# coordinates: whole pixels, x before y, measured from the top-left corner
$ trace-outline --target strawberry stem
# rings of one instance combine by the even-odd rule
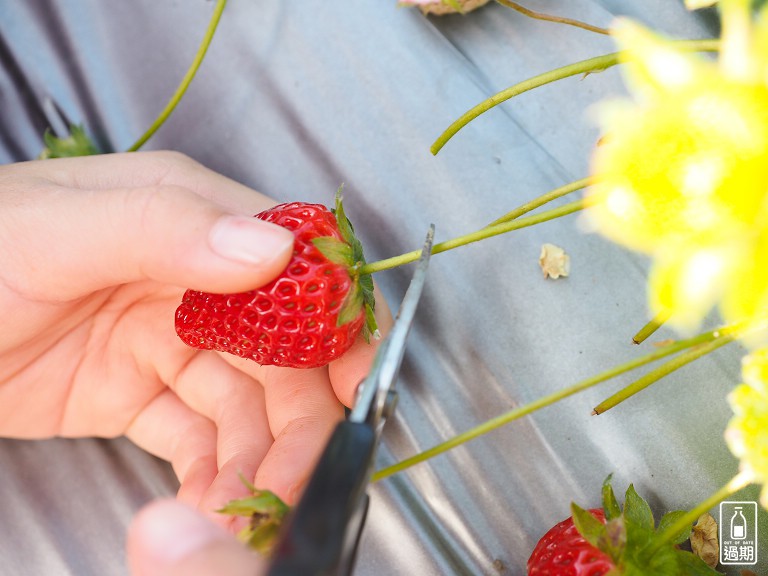
[[[568,194],[585,188],[593,183],[592,178],[585,178],[569,183],[544,194],[518,207],[488,225],[493,226],[513,220],[549,202],[564,196]]]
[[[217,2],[205,34],[192,63],[172,97],[156,119],[148,129],[127,151],[131,152],[139,150],[154,134],[163,124],[171,114],[182,98],[193,79],[205,56],[213,37],[227,1],[228,0],[217,0]]]
[[[601,414],[671,373],[693,361],[704,356],[729,343],[748,334],[766,330],[766,319],[762,318],[757,320],[735,323],[714,332],[715,336],[711,342],[704,343],[688,351],[645,375],[602,402],[594,408],[593,415]]]
[[[617,366],[599,374],[502,414],[429,449],[376,472],[372,477],[374,481],[385,478],[438,455],[520,418],[598,384],[665,357],[715,340],[723,333],[733,329],[731,325],[715,330],[706,332],[691,338],[675,342],[648,354]]]
[[[585,207],[584,200],[578,200],[568,204],[527,217],[488,226],[477,231],[433,245],[432,254],[440,253],[491,237],[531,226],[577,212]],[[421,250],[415,250],[404,254],[366,264],[352,271],[360,275],[371,274],[403,265],[418,260],[421,254]]]
[[[498,3],[514,10],[531,18],[545,21],[574,26],[589,31],[605,35],[610,35],[610,31],[604,28],[597,27],[580,21],[568,18],[549,15],[544,13],[536,12],[522,6],[516,2],[509,0],[497,0]]]
[[[632,55],[627,51],[617,52],[592,58],[564,66],[541,74],[516,84],[490,97],[472,108],[451,124],[437,139],[430,148],[432,154],[436,155],[455,134],[470,122],[497,105],[511,98],[544,85],[576,75],[600,72],[618,64]],[[683,50],[706,52],[719,51],[719,39],[711,40],[685,40],[675,41],[679,48]]]
[[[660,312],[633,336],[632,341],[633,343],[638,345],[645,341],[650,336],[654,333],[668,320],[671,315],[671,311],[667,310],[664,310]]]
[[[669,361],[625,387],[596,406],[593,410],[592,415],[599,415],[603,413],[673,372],[694,361],[712,352],[726,344],[733,341],[736,336],[730,335],[720,335],[712,341],[698,346]]]
[[[694,508],[682,515],[674,522],[659,533],[658,537],[653,539],[646,551],[650,557],[665,545],[672,542],[679,534],[688,529],[696,522],[701,515],[707,512],[719,503],[730,496],[752,483],[753,479],[752,475],[742,470],[726,484]]]

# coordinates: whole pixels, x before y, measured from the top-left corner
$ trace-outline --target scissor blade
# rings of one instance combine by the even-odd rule
[[[423,290],[432,249],[434,234],[434,224],[430,227],[412,278],[400,307],[392,329],[380,347],[368,376],[359,386],[359,395],[354,408],[349,416],[349,420],[359,422],[367,421],[373,411],[379,416],[384,407],[386,394],[393,384],[404,356],[406,339],[411,327],[418,303]]]
[[[389,344],[386,356],[398,358],[397,365],[399,365],[405,350],[405,340],[410,330],[413,320],[424,286],[432,249],[434,233],[434,225],[430,227],[411,281],[402,302],[393,327],[389,336]]]
[[[403,357],[406,337],[409,331],[424,284],[433,241],[434,227],[430,227],[419,261],[392,330],[380,347],[369,375],[360,386],[361,394],[349,419],[338,424],[319,461],[300,500],[283,526],[281,537],[275,549],[268,576],[346,576],[351,573],[358,541],[363,525],[368,500],[366,490],[383,420],[380,416],[388,393],[393,383]]]

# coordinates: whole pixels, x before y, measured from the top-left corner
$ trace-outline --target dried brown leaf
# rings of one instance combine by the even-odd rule
[[[700,557],[707,564],[714,569],[717,565],[719,560],[718,527],[716,521],[710,514],[706,513],[700,516],[693,528],[690,539],[693,553]]]

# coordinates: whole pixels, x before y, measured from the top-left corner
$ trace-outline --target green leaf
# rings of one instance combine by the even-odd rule
[[[653,539],[655,533],[652,528],[643,527],[630,520],[625,515],[623,516],[627,533],[627,549],[626,553],[627,557],[637,558],[643,556],[644,562],[638,562],[639,565],[647,565],[649,558],[645,552]]]
[[[344,241],[352,247],[352,256],[350,266],[358,264],[364,264],[365,261],[362,244],[356,236],[353,225],[346,215],[344,210],[342,197],[341,193],[343,188],[343,184],[337,189],[335,200],[335,208],[332,210],[336,217],[337,225]]]
[[[599,540],[605,535],[606,525],[596,518],[588,511],[580,507],[576,503],[571,503],[571,510],[574,524],[578,531],[585,540],[597,548]]]
[[[648,530],[653,530],[655,525],[653,515],[650,507],[646,501],[635,491],[634,486],[630,484],[625,494],[624,517],[630,522],[635,524],[639,527]]]
[[[256,514],[280,517],[281,519],[289,510],[289,506],[282,501],[279,497],[269,490],[254,490],[251,496],[233,500],[230,501],[217,511],[222,514],[242,516],[249,516]]]
[[[335,198],[335,208],[333,211],[335,215],[339,229],[345,242],[346,242],[353,246],[356,239],[352,225],[345,213],[343,205],[342,197],[343,183],[337,190]]]
[[[630,539],[639,536],[638,540],[632,542],[626,558],[628,566],[633,566],[636,570],[626,570],[624,574],[643,576],[649,575],[660,576],[687,576],[686,572],[681,572],[675,553],[676,549],[670,545],[667,545],[649,555],[647,544],[651,538],[651,533],[636,528],[634,531],[630,531]],[[644,542],[647,546],[639,546]],[[639,531],[639,534],[632,534]]]
[[[352,247],[348,244],[330,236],[326,237],[319,237],[312,240],[313,245],[330,261],[337,264],[349,267],[355,264]]]
[[[368,344],[370,341],[372,335],[376,340],[381,337],[375,315],[375,301],[373,280],[370,274],[358,276],[358,279],[364,304],[366,319],[362,334]]]
[[[363,292],[360,288],[358,278],[354,276],[352,286],[343,303],[337,319],[337,326],[342,326],[356,319],[360,313],[364,302]]]
[[[374,289],[374,285],[372,277],[370,274],[360,275],[359,279],[361,286],[363,290],[372,294]]]
[[[609,474],[607,478],[604,481],[602,487],[602,499],[604,512],[607,520],[619,517],[622,513],[621,509],[617,500],[611,484],[612,474]]]
[[[259,491],[252,482],[248,480],[244,474],[240,470],[238,473],[238,477],[241,482],[248,490],[250,493],[255,494],[259,492]]]
[[[269,556],[280,532],[280,524],[273,522],[268,522],[255,526],[248,526],[242,530],[238,535],[241,541],[245,542],[249,547],[264,556]]]
[[[240,541],[244,543],[252,550],[254,550],[263,556],[269,557],[280,533],[280,526],[272,523],[254,527],[247,526],[241,530],[237,536]]]
[[[678,511],[673,511],[666,513],[661,519],[657,531],[660,535],[662,533],[677,520],[682,516],[686,514],[686,511],[680,510]],[[682,543],[689,539],[692,531],[692,526],[688,526],[687,528],[673,538],[671,542],[674,546]]]
[[[70,136],[63,138],[55,137],[48,129],[43,136],[45,146],[38,157],[40,159],[86,156],[99,154],[98,148],[88,136],[82,126],[70,125]]]
[[[251,496],[229,501],[224,506],[217,510],[218,513],[237,516],[250,516],[258,511],[259,513],[271,506],[269,502],[265,501],[261,496]]]
[[[343,183],[337,190],[333,212],[336,217],[337,225],[344,241],[339,243],[346,247],[342,248],[332,242],[327,242],[323,239],[314,240],[315,245],[331,261],[346,265],[354,284],[343,304],[336,324],[341,326],[355,319],[360,312],[361,307],[365,306],[365,316],[366,320],[362,333],[368,343],[371,335],[378,337],[378,329],[374,314],[375,307],[374,286],[371,274],[360,275],[357,271],[365,263],[365,259],[362,244],[356,236],[351,222],[347,217],[344,210],[342,198]]]
[[[370,337],[373,336],[375,340],[381,338],[381,334],[378,327],[373,308],[366,303],[365,305],[366,321],[365,326],[363,331],[363,335],[367,343],[370,343]]]
[[[722,576],[722,574],[709,566],[699,557],[691,552],[677,549],[674,551],[679,568],[678,574],[689,576]]]
[[[290,510],[290,507],[271,491],[252,488],[252,496],[230,501],[222,508],[218,512],[226,514],[246,517],[250,518],[249,524],[239,532],[238,537],[250,547],[260,553],[265,555],[269,553],[279,533],[283,520]],[[244,479],[241,474],[241,479],[249,486],[253,486]]]
[[[650,560],[628,561],[621,576],[688,576],[687,572],[681,571],[671,548],[664,548],[655,554]]]

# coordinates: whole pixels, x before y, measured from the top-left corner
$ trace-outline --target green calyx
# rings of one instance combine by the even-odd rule
[[[678,545],[689,539],[691,531],[690,526],[662,545],[656,545],[660,535],[686,512],[682,511],[669,512],[661,518],[657,527],[650,506],[635,490],[631,483],[626,492],[623,511],[616,498],[608,476],[602,487],[603,505],[606,521],[605,525],[588,511],[572,503],[571,508],[575,526],[584,539],[610,557],[616,567],[609,576],[638,576],[648,574],[663,576],[714,576],[720,574],[693,553],[679,549]]]
[[[371,335],[377,338],[379,333],[374,313],[375,307],[374,286],[371,274],[361,274],[357,271],[365,264],[362,244],[356,236],[352,225],[344,211],[341,192],[344,186],[340,186],[336,193],[335,200],[335,206],[332,211],[335,215],[338,227],[343,240],[339,240],[333,237],[322,237],[314,239],[313,243],[328,260],[334,263],[346,266],[353,284],[343,303],[338,318],[337,325],[341,326],[350,322],[357,318],[362,307],[365,312],[365,322],[363,330],[364,336],[368,342]]]
[[[238,538],[252,549],[265,556],[269,555],[280,531],[283,520],[290,510],[289,506],[282,501],[279,497],[269,490],[259,490],[240,474],[240,478],[252,495],[239,499],[234,499],[216,512],[224,514],[245,517],[250,519],[249,524],[239,532]]]
[[[100,153],[98,148],[89,137],[82,126],[74,125],[70,125],[70,135],[64,138],[60,138],[55,136],[48,130],[44,133],[43,138],[45,146],[37,158],[41,160],[52,158],[75,157],[82,156],[95,155]]]

